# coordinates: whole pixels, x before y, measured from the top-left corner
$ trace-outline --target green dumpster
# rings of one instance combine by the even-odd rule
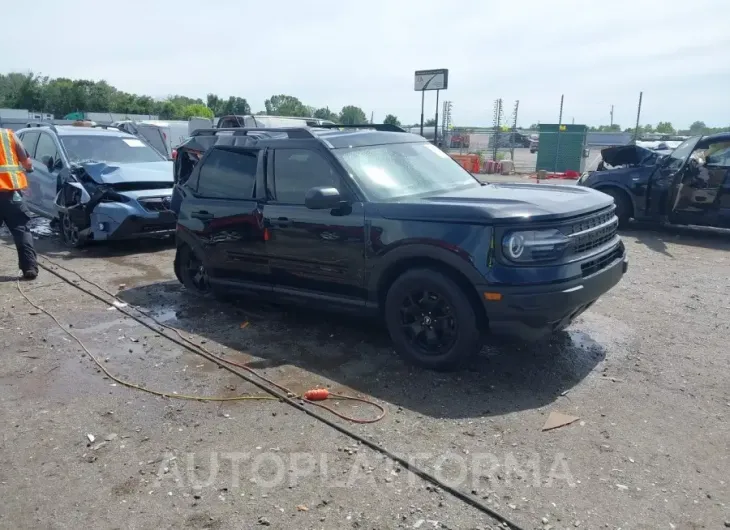
[[[584,125],[539,124],[539,145],[537,157],[536,170],[544,170],[548,172],[563,173],[570,170],[580,172],[584,171],[586,142],[588,127]]]

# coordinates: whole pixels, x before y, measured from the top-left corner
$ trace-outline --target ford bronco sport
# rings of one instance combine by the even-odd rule
[[[371,124],[360,126],[322,126],[314,128],[199,130],[178,151],[172,207],[178,218],[175,270],[179,280],[193,292],[254,296],[276,301],[382,317],[398,352],[413,362],[437,370],[454,369],[480,350],[484,333],[504,333],[532,339],[562,330],[620,280],[627,269],[626,251],[618,234],[613,199],[606,194],[577,186],[480,182],[446,154],[421,137],[393,126]]]

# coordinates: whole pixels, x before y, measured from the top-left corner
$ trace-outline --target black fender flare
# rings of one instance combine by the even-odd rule
[[[609,182],[601,183],[592,188],[598,191],[602,191],[608,189],[617,189],[623,191],[628,197],[631,204],[633,216],[632,217],[636,216],[638,212],[636,202],[634,196],[626,186],[617,182],[611,181]]]
[[[487,283],[482,275],[474,266],[467,255],[462,256],[457,251],[426,243],[406,243],[385,253],[377,258],[377,263],[369,273],[367,280],[368,294],[371,302],[378,302],[378,296],[384,280],[389,278],[389,273],[405,261],[420,259],[438,262],[456,271],[466,278],[471,284],[476,285]]]
[[[180,283],[183,283],[179,270],[179,249],[184,245],[188,246],[203,262],[207,268],[208,263],[207,263],[205,250],[198,237],[187,228],[178,224],[176,230],[175,236],[176,244],[176,251],[173,266],[175,274]]]
[[[204,247],[200,241],[200,239],[188,229],[178,224],[176,231],[176,248],[179,248],[183,245],[188,245],[207,266],[206,253]]]

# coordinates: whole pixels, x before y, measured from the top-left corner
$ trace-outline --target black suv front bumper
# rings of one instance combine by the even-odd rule
[[[484,305],[489,323],[489,329],[493,334],[514,336],[531,340],[541,338],[565,327],[590,306],[601,296],[615,286],[628,270],[628,259],[622,242],[610,252],[584,265],[584,277],[572,281],[550,284],[507,287],[496,287],[489,285],[480,285],[479,293]],[[490,293],[490,301],[484,293]]]

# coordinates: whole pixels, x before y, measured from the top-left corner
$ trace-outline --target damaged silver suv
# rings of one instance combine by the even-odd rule
[[[38,215],[52,219],[58,223],[64,244],[78,248],[87,242],[173,235],[175,228],[175,217],[170,208],[173,180],[172,162],[165,159],[142,139],[112,127],[92,126],[85,124],[58,126],[41,123],[16,131],[32,160],[34,171],[28,174],[29,188],[23,193],[29,209]]]

